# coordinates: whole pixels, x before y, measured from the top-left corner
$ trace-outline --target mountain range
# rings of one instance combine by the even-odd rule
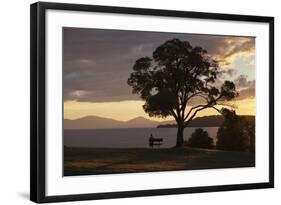
[[[95,116],[89,116],[85,117],[73,120],[68,119],[64,119],[64,129],[88,129],[109,128],[144,128],[157,127],[160,123],[157,121],[150,120],[143,117],[137,117],[127,121],[121,121],[108,118],[106,118]],[[168,121],[168,123],[175,123],[172,121]]]
[[[142,117],[137,117],[127,121],[122,121],[106,118],[95,116],[88,116],[73,120],[68,119],[64,119],[64,129],[91,129],[114,128],[150,128],[157,127],[161,128],[170,127],[176,127],[175,121],[166,121],[160,122],[152,120]],[[220,126],[223,121],[223,117],[219,115],[215,115],[211,116],[198,117],[196,118],[190,123],[189,127],[215,127]],[[251,120],[255,120],[255,116],[245,116]]]

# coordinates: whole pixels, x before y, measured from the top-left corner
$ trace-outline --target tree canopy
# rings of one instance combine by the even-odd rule
[[[139,95],[145,102],[143,106],[144,111],[152,117],[162,117],[173,116],[178,125],[179,130],[178,134],[182,135],[184,129],[197,114],[198,112],[207,108],[211,108],[218,110],[215,106],[221,102],[230,100],[238,95],[235,88],[235,84],[230,81],[224,81],[219,88],[216,80],[220,72],[218,62],[209,55],[206,50],[198,46],[193,47],[188,41],[182,41],[178,39],[173,39],[168,41],[156,48],[151,57],[143,57],[137,60],[133,67],[133,71],[128,79],[128,84],[133,88],[132,92]],[[178,136],[177,146],[183,146],[183,136]],[[191,103],[193,99],[197,99],[198,103]]]

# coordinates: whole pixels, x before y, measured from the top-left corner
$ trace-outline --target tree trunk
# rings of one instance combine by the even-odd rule
[[[178,148],[183,147],[184,140],[183,139],[183,134],[184,128],[183,123],[178,123],[177,139],[176,143],[176,147]]]

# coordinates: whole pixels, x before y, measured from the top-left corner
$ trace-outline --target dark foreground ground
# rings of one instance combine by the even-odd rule
[[[179,149],[173,148],[160,149],[138,148],[114,149],[116,148],[67,148],[64,149],[64,175],[67,176],[82,175],[105,174],[119,173],[138,172],[167,171],[176,170],[186,170],[207,169],[224,168],[247,167],[251,167],[255,166],[255,157],[253,153],[243,152],[235,152],[215,150],[188,148],[183,148]]]

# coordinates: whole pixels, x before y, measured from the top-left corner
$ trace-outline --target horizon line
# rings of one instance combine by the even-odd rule
[[[175,119],[169,120],[170,119],[165,120],[165,118],[163,121],[159,121],[154,119],[146,118],[148,117],[139,116],[126,120],[121,120],[113,118],[100,116],[98,115],[87,115],[82,117],[71,119],[67,118],[63,118],[63,120],[78,120],[83,118],[92,117],[97,117],[107,119],[114,120],[122,122],[127,122],[131,120],[138,119],[136,118],[141,118],[152,121],[159,122],[171,121],[175,121]],[[207,117],[212,116],[222,116],[219,114],[215,115],[207,115],[195,117],[193,120],[197,118]],[[239,116],[257,116],[255,115],[244,115],[236,114]]]

